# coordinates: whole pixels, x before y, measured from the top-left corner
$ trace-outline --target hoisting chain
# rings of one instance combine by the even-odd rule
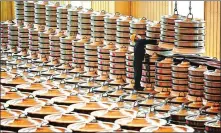
[[[175,1],[174,14],[178,14],[177,5],[177,1]]]
[[[191,0],[189,3],[189,12],[187,16],[187,19],[191,14],[192,18],[190,19],[193,19],[193,15],[191,11],[192,11]]]
[[[191,0],[189,3],[189,12],[190,16],[192,14],[191,11],[192,9],[191,4]]]

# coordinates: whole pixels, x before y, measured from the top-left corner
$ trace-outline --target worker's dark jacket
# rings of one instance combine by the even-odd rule
[[[134,53],[134,60],[133,64],[134,68],[134,76],[135,84],[135,88],[137,88],[141,87],[140,84],[142,73],[142,61],[144,60],[145,52],[145,46],[148,44],[157,44],[157,40],[152,40],[140,39],[135,42]]]

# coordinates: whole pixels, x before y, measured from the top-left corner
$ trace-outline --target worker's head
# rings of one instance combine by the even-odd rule
[[[132,34],[130,37],[130,39],[133,43],[134,42],[139,39],[141,39],[141,36],[140,36],[136,34]]]

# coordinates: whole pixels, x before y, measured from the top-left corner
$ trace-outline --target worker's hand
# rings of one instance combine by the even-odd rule
[[[137,40],[141,39],[141,36],[140,36],[136,34],[132,34],[130,37],[130,39],[133,43],[134,42]]]
[[[157,39],[157,44],[159,44],[160,40],[161,39]]]
[[[135,41],[141,39],[142,39],[140,35],[136,35]]]

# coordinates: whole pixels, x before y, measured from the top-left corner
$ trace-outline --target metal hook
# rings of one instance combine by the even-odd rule
[[[177,5],[177,1],[175,1],[174,14],[178,15]]]
[[[115,16],[119,16],[121,14],[119,12],[115,12]]]
[[[202,97],[197,97],[195,102],[199,102],[202,101]],[[201,100],[198,100],[199,99]]]
[[[93,11],[93,8],[89,8],[91,9],[88,9],[88,11]]]
[[[17,73],[16,73],[14,77],[16,78],[17,77],[21,77],[21,75]]]
[[[106,11],[105,10],[101,10],[101,13],[106,13]]]
[[[83,9],[83,6],[80,6],[77,8],[82,9]]]
[[[143,20],[147,20],[147,18],[145,17],[140,18]]]
[[[187,16],[188,19],[190,15],[191,17],[192,15],[191,19],[193,19],[193,15],[191,11],[192,10],[191,1],[189,3],[189,12]]]
[[[182,93],[184,98],[185,94],[184,92],[179,92],[179,93],[178,97],[182,97],[181,95]]]
[[[24,113],[23,113],[19,115],[18,118],[26,118],[28,116]]]

